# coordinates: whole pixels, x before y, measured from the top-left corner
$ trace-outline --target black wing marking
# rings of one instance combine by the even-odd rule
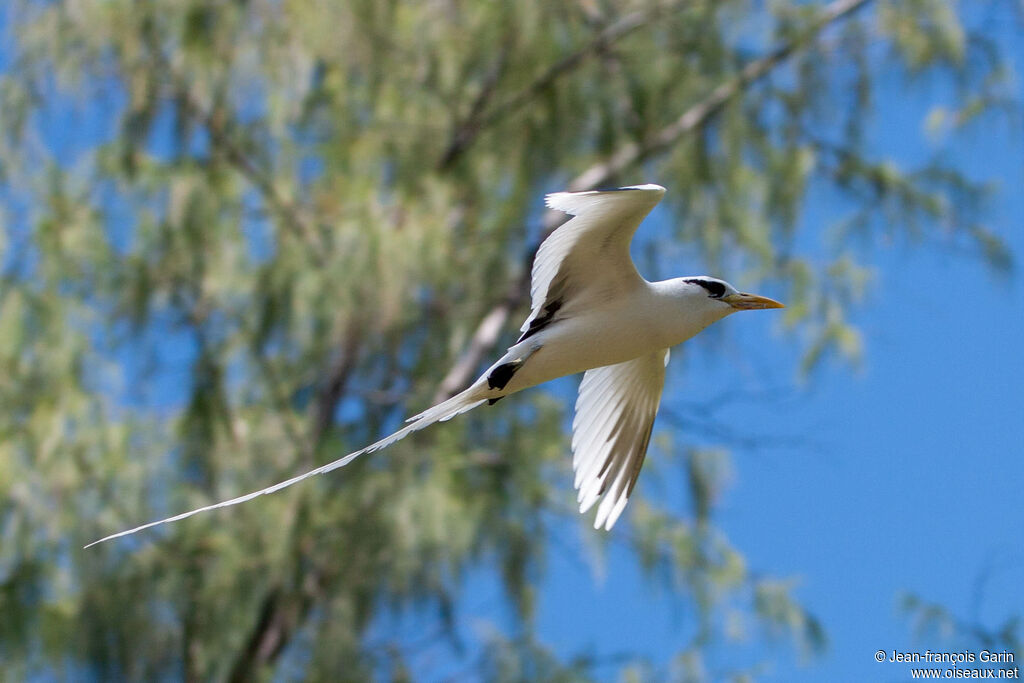
[[[517,341],[517,344],[533,336],[545,328],[554,321],[554,316],[561,308],[563,303],[562,299],[557,299],[545,305],[540,315],[531,321],[528,328],[520,337]]]
[[[502,390],[512,378],[516,372],[523,364],[523,360],[516,360],[497,366],[488,374],[487,378],[488,388]]]
[[[562,309],[566,298],[571,294],[567,290],[565,273],[560,271],[549,285],[545,302],[539,313],[531,320],[527,328],[516,342],[516,345],[538,333],[555,321],[555,316]]]

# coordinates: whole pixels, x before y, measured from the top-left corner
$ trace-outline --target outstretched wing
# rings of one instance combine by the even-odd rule
[[[623,510],[634,487],[643,462],[660,402],[669,355],[666,348],[629,361],[586,371],[580,386],[573,426],[572,452],[580,512],[585,513],[602,495],[594,526],[610,530]]]
[[[663,197],[665,189],[659,185],[647,184],[614,190],[554,193],[546,196],[546,206],[575,216],[558,228],[541,245],[533,262],[531,287],[532,311],[520,330],[524,333],[520,341],[537,332],[559,315],[563,316],[578,306],[586,306],[597,300],[605,300],[625,292],[642,282],[629,254],[630,241],[641,221]]]

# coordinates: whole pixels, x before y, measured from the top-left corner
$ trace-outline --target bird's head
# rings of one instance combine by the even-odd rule
[[[690,286],[691,292],[696,295],[706,297],[715,311],[724,316],[739,310],[753,310],[777,308],[783,308],[784,304],[769,298],[753,294],[740,292],[728,283],[722,280],[707,276],[685,277],[682,282]]]

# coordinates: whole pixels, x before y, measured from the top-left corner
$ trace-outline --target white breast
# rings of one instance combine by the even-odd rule
[[[707,306],[706,296],[690,294],[690,290],[682,290],[668,282],[647,283],[619,299],[555,322],[538,334],[522,342],[522,346],[536,348],[506,388],[508,394],[557,378],[627,361],[674,346],[688,339],[725,314],[716,307]]]

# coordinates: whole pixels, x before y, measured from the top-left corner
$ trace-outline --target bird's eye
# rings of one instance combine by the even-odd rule
[[[716,281],[695,278],[687,280],[687,282],[698,285],[707,290],[709,298],[720,298],[724,296],[726,291],[724,284]]]

